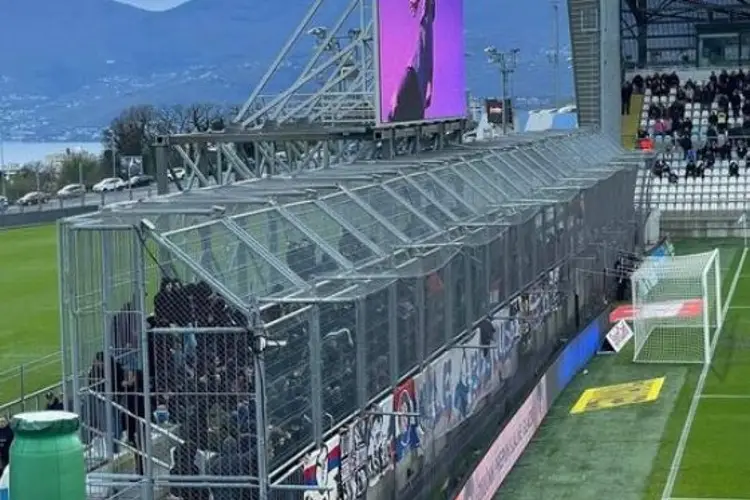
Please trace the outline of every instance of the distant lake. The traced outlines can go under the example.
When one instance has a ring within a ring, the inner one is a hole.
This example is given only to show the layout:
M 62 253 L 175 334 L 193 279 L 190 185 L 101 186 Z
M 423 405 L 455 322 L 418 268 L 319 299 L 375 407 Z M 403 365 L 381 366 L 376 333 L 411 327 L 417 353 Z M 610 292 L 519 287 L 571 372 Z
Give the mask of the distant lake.
M 100 154 L 103 149 L 102 144 L 97 142 L 46 142 L 42 143 L 28 142 L 2 142 L 0 146 L 4 163 L 8 167 L 30 162 L 43 161 L 50 156 L 66 152 L 66 150 L 77 151 L 86 151 L 93 154 Z

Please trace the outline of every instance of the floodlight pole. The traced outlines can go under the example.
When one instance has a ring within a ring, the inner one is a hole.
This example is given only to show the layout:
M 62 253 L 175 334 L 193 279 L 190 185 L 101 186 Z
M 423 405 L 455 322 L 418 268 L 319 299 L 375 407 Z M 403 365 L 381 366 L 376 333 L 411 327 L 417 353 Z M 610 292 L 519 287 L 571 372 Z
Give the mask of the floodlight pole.
M 490 63 L 498 65 L 500 69 L 502 80 L 502 126 L 503 134 L 508 134 L 509 116 L 509 111 L 507 106 L 509 94 L 508 89 L 510 78 L 516 70 L 518 55 L 521 49 L 515 48 L 507 52 L 502 52 L 493 46 L 484 49 Z
M 4 139 L 2 131 L 0 131 L 0 182 L 2 182 L 2 190 L 0 193 L 2 196 L 7 198 L 7 182 L 5 166 L 4 151 Z
M 552 0 L 552 4 L 554 16 L 553 30 L 554 34 L 554 43 L 553 66 L 554 75 L 553 79 L 554 87 L 554 107 L 557 108 L 560 104 L 560 34 L 559 11 L 559 4 L 558 0 Z

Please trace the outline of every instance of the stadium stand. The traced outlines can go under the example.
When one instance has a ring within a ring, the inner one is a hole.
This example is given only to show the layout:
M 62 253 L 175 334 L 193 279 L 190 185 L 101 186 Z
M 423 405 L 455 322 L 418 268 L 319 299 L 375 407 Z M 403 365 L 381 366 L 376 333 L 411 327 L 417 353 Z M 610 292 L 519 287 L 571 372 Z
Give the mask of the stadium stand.
M 503 138 L 491 143 L 423 157 L 423 163 L 364 163 L 277 179 L 270 178 L 119 205 L 103 211 L 66 220 L 65 239 L 84 251 L 95 247 L 97 255 L 66 254 L 72 262 L 85 261 L 66 287 L 82 312 L 71 329 L 69 366 L 73 367 L 73 407 L 82 414 L 91 472 L 170 477 L 172 495 L 199 499 L 209 488 L 217 500 L 235 476 L 262 469 L 256 455 L 256 396 L 263 393 L 267 414 L 264 436 L 268 471 L 289 486 L 306 482 L 301 461 L 314 442 L 314 433 L 345 432 L 342 425 L 392 391 L 393 381 L 444 352 L 447 340 L 462 341 L 471 326 L 528 284 L 548 299 L 508 306 L 508 317 L 544 328 L 512 326 L 520 336 L 496 344 L 496 349 L 517 349 L 527 362 L 504 381 L 504 391 L 492 391 L 510 409 L 510 388 L 519 387 L 541 366 L 569 322 L 582 321 L 601 305 L 603 280 L 595 273 L 580 281 L 581 293 L 573 298 L 571 255 L 585 254 L 585 264 L 601 270 L 632 238 L 626 229 L 633 218 L 632 190 L 639 157 L 630 160 L 611 139 L 583 131 Z M 247 297 L 250 292 L 262 296 L 259 322 L 267 339 L 285 342 L 267 353 L 261 370 L 254 365 L 247 310 L 239 311 L 236 296 Z M 436 460 L 413 471 L 403 487 L 426 491 L 445 460 Z M 223 482 L 187 493 L 175 477 L 221 477 Z M 150 213 L 159 243 L 139 240 L 143 213 Z M 440 436 L 473 436 L 468 412 L 465 425 L 446 428 Z M 482 330 L 481 345 L 492 345 L 491 336 L 498 335 L 494 326 Z M 488 212 L 515 224 L 483 223 Z M 606 199 L 613 211 L 584 211 Z M 392 460 L 390 444 L 377 451 L 387 465 Z M 532 212 L 520 203 L 537 205 L 543 198 L 547 211 Z M 423 438 L 436 458 L 443 444 Z M 471 238 L 460 252 L 453 241 L 467 233 Z M 94 232 L 90 223 L 123 229 Z M 423 241 L 435 246 L 415 259 Z M 218 203 L 230 216 L 218 216 L 211 210 Z M 355 421 L 370 427 L 375 421 L 368 416 Z M 497 424 L 496 404 L 486 416 Z M 456 232 L 457 223 L 468 224 L 469 230 Z M 146 327 L 147 345 L 138 341 Z M 361 463 L 363 474 L 373 465 Z M 145 270 L 133 265 L 140 258 Z
M 747 172 L 747 130 L 750 126 L 750 75 L 742 71 L 705 71 L 695 70 L 646 75 L 636 75 L 632 81 L 634 93 L 643 95 L 643 102 L 640 112 L 640 127 L 637 139 L 639 149 L 654 149 L 659 152 L 653 166 L 639 175 L 636 188 L 636 200 L 649 193 L 649 206 L 666 211 L 729 211 L 744 210 L 750 190 Z

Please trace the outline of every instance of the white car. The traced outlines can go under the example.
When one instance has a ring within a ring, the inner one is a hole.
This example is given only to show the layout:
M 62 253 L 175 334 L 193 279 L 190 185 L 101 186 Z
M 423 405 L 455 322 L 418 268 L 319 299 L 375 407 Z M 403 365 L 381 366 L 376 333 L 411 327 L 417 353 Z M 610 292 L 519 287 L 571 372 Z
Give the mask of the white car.
M 106 178 L 96 184 L 92 187 L 92 191 L 97 192 L 109 192 L 122 190 L 127 187 L 127 183 L 119 178 Z

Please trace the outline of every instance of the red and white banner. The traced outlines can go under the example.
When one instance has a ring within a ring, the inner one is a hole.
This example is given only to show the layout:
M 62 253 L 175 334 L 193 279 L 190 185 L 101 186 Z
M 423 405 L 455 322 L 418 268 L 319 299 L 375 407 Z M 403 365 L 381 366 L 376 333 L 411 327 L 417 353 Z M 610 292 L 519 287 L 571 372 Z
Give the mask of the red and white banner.
M 632 330 L 625 320 L 621 320 L 606 334 L 606 339 L 613 350 L 617 353 L 624 347 L 633 336 L 634 334 Z
M 637 318 L 642 319 L 669 318 L 679 317 L 680 318 L 693 318 L 701 315 L 703 311 L 703 299 L 690 299 L 690 300 L 658 302 L 644 305 L 639 308 L 634 307 L 630 305 L 624 305 L 617 308 L 611 313 L 609 319 L 611 323 L 616 323 L 620 321 L 631 321 Z

